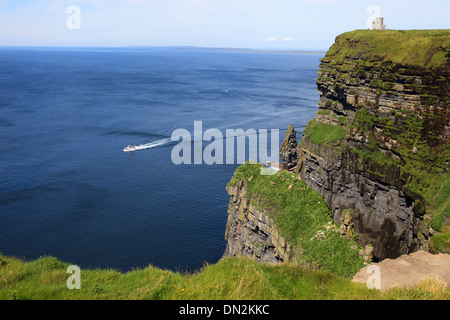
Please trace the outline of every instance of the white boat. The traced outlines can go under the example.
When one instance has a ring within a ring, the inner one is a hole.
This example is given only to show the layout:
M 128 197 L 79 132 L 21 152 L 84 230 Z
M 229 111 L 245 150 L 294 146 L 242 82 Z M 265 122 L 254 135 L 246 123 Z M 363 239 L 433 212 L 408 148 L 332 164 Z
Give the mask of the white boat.
M 129 145 L 122 150 L 125 152 L 132 152 L 137 150 L 135 145 Z

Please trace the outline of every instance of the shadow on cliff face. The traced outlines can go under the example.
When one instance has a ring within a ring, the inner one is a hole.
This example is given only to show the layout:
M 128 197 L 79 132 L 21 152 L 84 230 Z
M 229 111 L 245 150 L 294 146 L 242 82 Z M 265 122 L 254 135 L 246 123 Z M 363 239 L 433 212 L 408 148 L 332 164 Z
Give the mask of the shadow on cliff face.
M 422 199 L 418 194 L 401 190 L 393 173 L 384 179 L 380 179 L 379 175 L 372 173 L 369 167 L 359 161 L 357 155 L 343 142 L 327 145 L 317 145 L 304 133 L 300 147 L 294 152 L 292 147 L 296 141 L 295 131 L 288 131 L 283 143 L 284 149 L 280 150 L 280 158 L 284 160 L 283 167 L 297 174 L 311 187 L 321 194 L 332 210 L 332 217 L 339 225 L 343 213 L 348 210 L 352 211 L 351 218 L 356 240 L 363 246 L 370 244 L 374 247 L 373 257 L 376 262 L 388 258 L 393 258 L 418 250 L 423 243 L 418 243 L 417 236 L 422 219 L 423 211 L 416 207 L 417 199 Z M 297 159 L 293 159 L 292 154 L 298 155 Z

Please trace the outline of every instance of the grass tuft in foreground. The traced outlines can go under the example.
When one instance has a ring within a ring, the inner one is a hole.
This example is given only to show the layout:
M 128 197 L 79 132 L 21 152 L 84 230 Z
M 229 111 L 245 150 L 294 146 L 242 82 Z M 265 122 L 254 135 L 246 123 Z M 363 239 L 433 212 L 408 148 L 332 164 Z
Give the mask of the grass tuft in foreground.
M 342 278 L 322 270 L 314 270 L 295 264 L 269 265 L 241 257 L 226 258 L 213 265 L 206 265 L 196 273 L 184 274 L 163 270 L 150 266 L 144 269 L 123 273 L 113 270 L 81 270 L 81 289 L 70 290 L 65 286 L 69 275 L 65 272 L 69 265 L 51 257 L 44 257 L 30 262 L 8 257 L 1 257 L 0 274 L 0 300 L 23 300 L 28 299 L 49 300 L 74 300 L 78 299 L 87 300 L 142 300 L 146 299 L 183 300 L 248 300 L 311 299 L 320 300 L 331 299 L 336 300 L 397 299 L 450 299 L 450 290 L 438 281 L 426 280 L 413 289 L 392 289 L 386 292 L 370 290 L 363 284 L 353 283 L 348 279 Z

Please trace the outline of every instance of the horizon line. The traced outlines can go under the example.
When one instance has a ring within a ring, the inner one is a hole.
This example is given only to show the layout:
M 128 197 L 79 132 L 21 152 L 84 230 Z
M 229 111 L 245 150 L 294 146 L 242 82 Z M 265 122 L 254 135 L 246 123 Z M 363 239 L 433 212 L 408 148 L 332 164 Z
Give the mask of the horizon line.
M 326 53 L 327 49 L 301 49 L 279 48 L 256 48 L 234 47 L 215 47 L 203 46 L 181 45 L 165 45 L 161 46 L 139 45 L 113 46 L 102 46 L 80 45 L 66 46 L 68 45 L 0 45 L 0 48 L 66 48 L 70 49 L 77 48 L 97 48 L 120 49 L 134 48 L 147 49 L 162 49 L 166 48 L 177 49 L 204 50 L 220 50 L 227 51 L 258 52 L 280 52 L 289 53 L 289 52 L 296 53 L 294 52 L 303 53 Z

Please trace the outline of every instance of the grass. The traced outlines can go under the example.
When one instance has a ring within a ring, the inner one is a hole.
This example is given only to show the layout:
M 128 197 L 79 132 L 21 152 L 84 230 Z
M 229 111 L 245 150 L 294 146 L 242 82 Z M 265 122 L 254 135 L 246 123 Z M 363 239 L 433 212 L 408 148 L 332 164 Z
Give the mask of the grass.
M 68 290 L 66 283 L 69 276 L 65 271 L 70 264 L 61 262 L 51 257 L 45 257 L 29 262 L 9 257 L 1 257 L 0 274 L 0 300 L 7 300 L 162 300 L 255 300 L 306 299 L 323 300 L 328 299 L 341 300 L 426 299 L 450 299 L 449 289 L 437 281 L 428 280 L 411 289 L 394 289 L 384 292 L 369 289 L 363 284 L 353 283 L 349 280 L 321 270 L 314 270 L 295 264 L 270 265 L 256 262 L 248 258 L 238 257 L 223 259 L 212 265 L 206 265 L 196 273 L 183 274 L 160 269 L 150 266 L 146 268 L 123 273 L 113 270 L 91 269 L 81 270 L 81 289 Z
M 334 142 L 339 141 L 345 138 L 347 134 L 347 132 L 343 127 L 330 124 L 326 123 L 317 123 L 316 119 L 314 119 L 309 122 L 305 128 L 304 132 L 304 136 L 306 137 L 314 143 L 318 145 L 323 145 Z
M 323 115 L 331 115 L 331 110 L 327 109 L 319 109 L 316 113 L 316 114 Z M 330 100 L 327 101 L 327 106 L 331 105 L 332 101 Z M 328 103 L 329 102 L 331 103 Z
M 432 252 L 438 253 L 441 252 L 450 254 L 450 227 L 446 226 L 443 231 L 442 233 L 436 235 L 431 238 L 431 248 Z
M 387 30 L 383 31 L 371 30 L 356 30 L 339 35 L 336 40 L 327 53 L 327 58 L 332 59 L 334 62 L 344 64 L 348 58 L 357 57 L 361 62 L 361 66 L 367 66 L 367 63 L 374 64 L 390 61 L 396 64 L 420 66 L 426 68 L 443 68 L 448 61 L 446 55 L 450 50 L 450 30 L 445 30 Z
M 430 186 L 425 194 L 424 192 L 424 197 L 429 200 L 430 205 L 428 210 L 431 211 L 434 218 L 430 221 L 430 226 L 437 231 L 443 231 L 444 223 L 444 216 L 450 220 L 450 180 L 448 172 L 447 174 L 436 176 L 435 175 L 434 179 L 429 181 Z M 446 231 L 449 232 L 450 228 Z
M 246 191 L 245 195 L 253 206 L 265 211 L 273 220 L 279 233 L 297 250 L 297 261 L 327 270 L 341 276 L 351 277 L 364 266 L 364 261 L 358 254 L 358 250 L 350 247 L 356 246 L 360 249 L 355 240 L 341 238 L 338 226 L 331 217 L 331 210 L 327 205 L 322 196 L 313 189 L 308 187 L 303 181 L 298 180 L 298 176 L 286 171 L 280 171 L 275 175 L 269 176 L 260 174 L 261 164 L 251 164 L 247 162 L 237 169 L 234 176 L 228 185 L 233 185 L 240 181 L 246 181 Z M 325 238 L 318 240 L 314 237 L 320 229 L 324 232 Z

